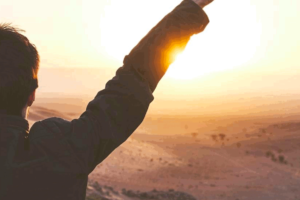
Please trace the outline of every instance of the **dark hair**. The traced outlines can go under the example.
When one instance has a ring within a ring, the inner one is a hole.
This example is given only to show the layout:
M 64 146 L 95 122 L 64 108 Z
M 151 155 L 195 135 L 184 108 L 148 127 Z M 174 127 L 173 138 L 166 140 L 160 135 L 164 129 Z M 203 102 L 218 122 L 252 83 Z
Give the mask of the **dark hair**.
M 28 99 L 30 95 L 38 86 L 38 82 L 37 75 L 39 67 L 39 55 L 34 45 L 30 43 L 28 39 L 23 35 L 19 32 L 24 32 L 23 30 L 13 27 L 9 24 L 0 24 L 0 113 L 3 113 L 11 115 L 22 115 L 22 110 L 26 104 Z

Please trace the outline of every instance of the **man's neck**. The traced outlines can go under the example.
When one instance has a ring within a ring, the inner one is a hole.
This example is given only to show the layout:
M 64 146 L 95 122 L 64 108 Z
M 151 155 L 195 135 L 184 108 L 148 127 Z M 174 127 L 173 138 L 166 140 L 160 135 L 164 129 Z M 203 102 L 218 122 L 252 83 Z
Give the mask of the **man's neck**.
M 28 106 L 24 107 L 24 109 L 22 111 L 22 117 L 25 119 L 27 119 L 29 111 L 29 107 Z
M 14 116 L 21 117 L 25 119 L 27 119 L 28 111 L 29 110 L 24 108 L 20 114 L 11 113 L 6 110 L 1 110 L 0 108 L 0 115 L 9 115 Z

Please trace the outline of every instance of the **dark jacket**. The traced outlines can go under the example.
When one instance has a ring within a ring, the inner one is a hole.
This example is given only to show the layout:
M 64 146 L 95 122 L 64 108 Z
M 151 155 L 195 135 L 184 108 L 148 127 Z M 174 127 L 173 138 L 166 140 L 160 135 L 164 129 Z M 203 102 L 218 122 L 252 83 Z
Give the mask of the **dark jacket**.
M 150 103 L 154 100 L 152 93 L 168 67 L 173 61 L 170 56 L 172 49 L 179 48 L 183 50 L 192 35 L 203 31 L 209 21 L 203 10 L 191 0 L 185 0 L 157 24 L 124 59 L 124 65 L 117 70 L 116 74 L 88 105 L 85 112 L 77 119 L 70 121 L 59 118 L 51 118 L 36 122 L 29 131 L 28 122 L 19 116 L 0 115 L 0 200 L 7 200 L 22 199 L 35 200 L 81 200 L 85 199 L 88 176 L 98 164 L 102 162 L 111 152 L 125 141 L 143 121 Z

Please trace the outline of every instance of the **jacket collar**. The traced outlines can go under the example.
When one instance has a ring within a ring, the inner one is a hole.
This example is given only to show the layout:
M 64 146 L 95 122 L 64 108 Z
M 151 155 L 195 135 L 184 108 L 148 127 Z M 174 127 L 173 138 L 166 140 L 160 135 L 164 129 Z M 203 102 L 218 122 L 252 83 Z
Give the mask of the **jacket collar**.
M 0 114 L 0 127 L 8 127 L 6 126 L 21 128 L 23 130 L 29 131 L 29 125 L 27 120 L 19 116 L 10 115 Z

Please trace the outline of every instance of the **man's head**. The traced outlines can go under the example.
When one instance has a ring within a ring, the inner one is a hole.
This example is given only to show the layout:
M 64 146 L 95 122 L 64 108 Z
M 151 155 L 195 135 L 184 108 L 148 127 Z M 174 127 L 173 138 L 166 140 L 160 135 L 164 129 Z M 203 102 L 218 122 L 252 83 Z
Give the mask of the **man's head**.
M 26 118 L 28 106 L 32 106 L 31 105 L 35 99 L 35 91 L 38 86 L 37 76 L 39 65 L 39 55 L 34 45 L 30 43 L 28 39 L 20 33 L 22 30 L 13 27 L 8 24 L 0 24 L 0 114 L 16 115 L 25 117 Z M 26 114 L 24 116 L 24 111 Z

